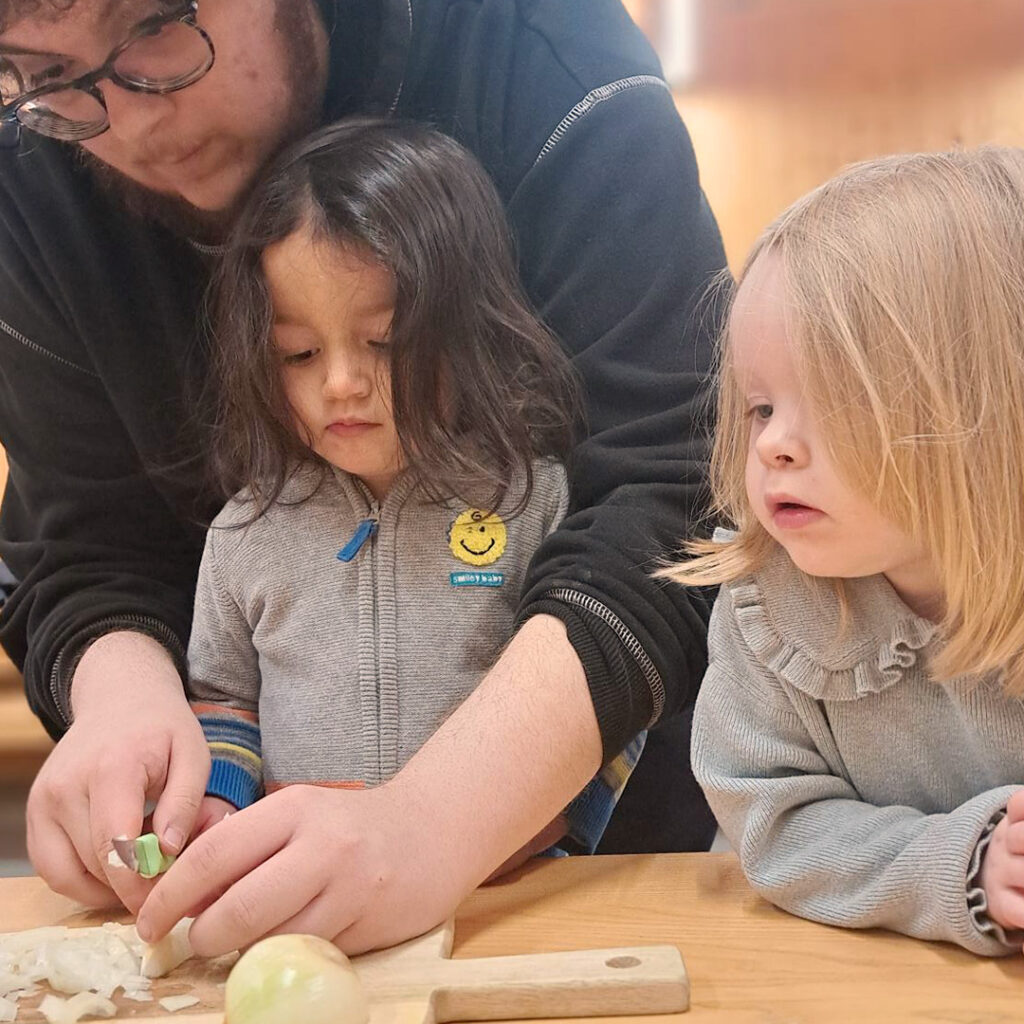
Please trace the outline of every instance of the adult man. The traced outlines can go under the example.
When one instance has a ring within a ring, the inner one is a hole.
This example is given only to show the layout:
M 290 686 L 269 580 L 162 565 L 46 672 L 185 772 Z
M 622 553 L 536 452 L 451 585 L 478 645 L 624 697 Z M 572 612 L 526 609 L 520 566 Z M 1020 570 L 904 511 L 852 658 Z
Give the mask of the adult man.
M 322 932 L 350 951 L 404 938 L 439 921 L 468 889 L 550 822 L 595 771 L 643 727 L 689 705 L 703 665 L 703 604 L 649 581 L 652 556 L 681 535 L 699 498 L 704 448 L 691 422 L 710 347 L 694 304 L 724 260 L 716 227 L 699 189 L 693 155 L 655 60 L 615 0 L 587 0 L 586 6 L 548 0 L 0 0 L 0 82 L 7 111 L 29 129 L 0 172 L 0 425 L 12 468 L 2 516 L 3 556 L 22 582 L 3 612 L 3 642 L 24 669 L 31 703 L 55 736 L 68 729 L 33 788 L 28 821 L 32 861 L 52 886 L 90 903 L 116 895 L 137 910 L 147 889 L 104 862 L 111 836 L 139 832 L 145 798 L 158 799 L 152 825 L 170 850 L 184 845 L 208 768 L 204 743 L 182 695 L 180 676 L 203 520 L 216 504 L 197 471 L 189 383 L 203 377 L 199 308 L 216 240 L 260 166 L 286 141 L 316 124 L 353 112 L 388 112 L 434 123 L 474 150 L 498 185 L 517 237 L 524 283 L 536 306 L 573 353 L 586 388 L 590 434 L 573 466 L 573 512 L 537 557 L 523 601 L 523 628 L 478 690 L 394 780 L 376 790 L 356 793 L 285 790 L 224 823 L 189 849 L 146 905 L 139 927 L 158 934 L 196 902 L 228 890 L 193 927 L 193 944 L 206 954 L 234 947 L 280 926 Z M 348 904 L 318 911 L 323 872 L 350 879 Z M 695 794 L 681 820 L 691 846 L 706 839 L 708 818 Z M 675 777 L 686 779 L 687 750 L 675 749 Z

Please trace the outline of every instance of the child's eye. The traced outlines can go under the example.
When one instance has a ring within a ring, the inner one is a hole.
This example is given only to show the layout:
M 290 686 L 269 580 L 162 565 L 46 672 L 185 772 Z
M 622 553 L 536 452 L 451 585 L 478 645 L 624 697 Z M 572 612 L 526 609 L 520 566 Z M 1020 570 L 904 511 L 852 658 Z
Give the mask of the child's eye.
M 390 349 L 390 341 L 385 338 L 381 339 L 368 339 L 367 344 L 372 349 L 379 352 L 384 352 Z
M 282 355 L 282 363 L 287 366 L 294 366 L 301 365 L 312 359 L 315 354 L 315 350 L 310 349 L 299 352 L 289 353 Z
M 764 421 L 770 419 L 773 413 L 773 405 L 766 403 L 761 403 L 751 407 L 747 414 L 755 419 Z

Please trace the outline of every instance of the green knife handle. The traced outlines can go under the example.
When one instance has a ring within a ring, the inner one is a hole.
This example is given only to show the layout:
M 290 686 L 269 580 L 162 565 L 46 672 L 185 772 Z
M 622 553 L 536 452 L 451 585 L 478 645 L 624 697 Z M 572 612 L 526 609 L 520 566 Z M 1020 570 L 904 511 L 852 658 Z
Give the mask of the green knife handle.
M 138 837 L 135 841 L 135 848 L 138 864 L 138 874 L 142 877 L 148 879 L 153 878 L 167 870 L 175 860 L 175 856 L 166 856 L 161 852 L 158 838 L 153 832 Z

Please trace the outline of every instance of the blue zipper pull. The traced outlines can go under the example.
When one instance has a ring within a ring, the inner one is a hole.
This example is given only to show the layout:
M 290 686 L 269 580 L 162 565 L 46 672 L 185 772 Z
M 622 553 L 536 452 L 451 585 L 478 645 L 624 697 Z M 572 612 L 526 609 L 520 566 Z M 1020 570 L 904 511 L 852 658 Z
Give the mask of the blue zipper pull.
M 337 553 L 337 559 L 346 563 L 352 561 L 369 538 L 377 532 L 378 523 L 375 518 L 366 518 L 359 523 L 353 535 L 346 545 Z

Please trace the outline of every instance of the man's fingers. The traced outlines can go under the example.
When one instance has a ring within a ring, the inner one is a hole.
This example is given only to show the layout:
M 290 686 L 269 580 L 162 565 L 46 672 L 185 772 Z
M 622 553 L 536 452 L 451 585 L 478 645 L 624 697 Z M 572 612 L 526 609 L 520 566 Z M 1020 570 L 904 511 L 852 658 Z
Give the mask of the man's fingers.
M 332 900 L 325 889 L 319 893 L 303 908 L 298 913 L 266 932 L 266 935 L 289 934 L 306 934 L 317 935 L 331 941 L 353 923 L 353 917 L 350 912 L 339 909 L 338 900 Z
M 219 827 L 206 832 L 191 843 L 165 875 L 161 876 L 138 915 L 137 928 L 144 940 L 152 942 L 161 938 L 194 907 L 206 903 L 212 893 L 228 891 L 240 878 L 277 853 L 288 841 L 291 827 L 276 821 L 268 802 L 262 802 L 226 819 Z M 293 880 L 282 876 L 278 883 L 286 890 Z
M 117 897 L 110 887 L 98 880 L 86 869 L 73 844 L 62 828 L 49 818 L 38 817 L 30 820 L 27 831 L 27 841 L 29 857 L 36 871 L 54 891 L 91 907 L 104 907 L 114 905 L 117 901 Z
M 124 905 L 134 914 L 142 904 L 152 885 L 126 867 L 115 867 L 108 861 L 114 838 L 125 837 L 133 839 L 140 835 L 146 798 L 147 779 L 141 765 L 130 767 L 121 763 L 111 763 L 97 769 L 91 781 L 88 802 L 90 810 L 90 842 L 106 879 Z
M 210 763 L 208 748 L 198 723 L 195 732 L 184 739 L 177 739 L 172 746 L 166 781 L 153 814 L 153 831 L 159 837 L 163 853 L 175 855 L 181 852 L 194 829 L 209 777 Z
M 258 866 L 240 879 L 196 919 L 190 931 L 190 942 L 199 956 L 215 956 L 248 946 L 306 911 L 322 892 L 322 882 L 303 862 L 304 858 L 293 846 L 287 848 Z M 339 925 L 331 928 L 326 907 L 321 907 L 318 912 L 306 914 L 311 933 L 330 938 L 339 930 Z

